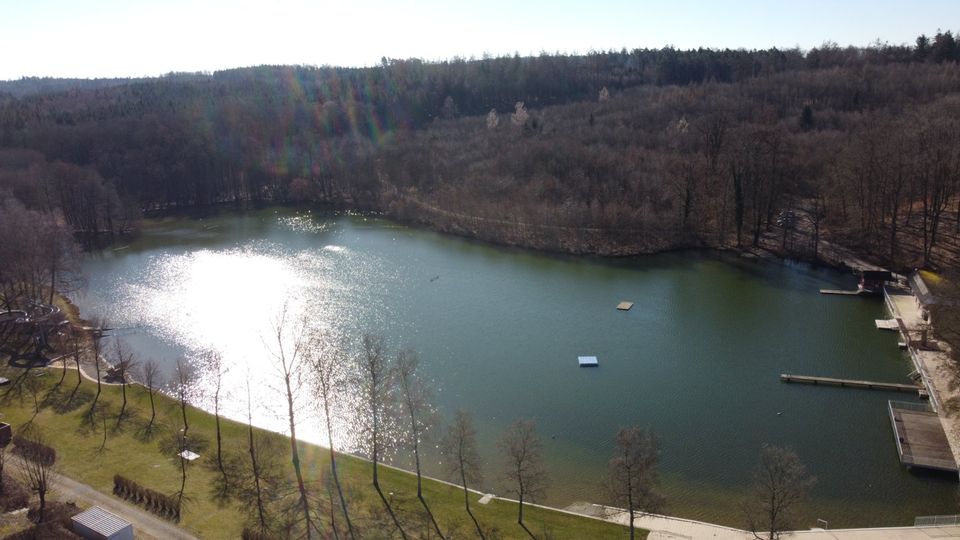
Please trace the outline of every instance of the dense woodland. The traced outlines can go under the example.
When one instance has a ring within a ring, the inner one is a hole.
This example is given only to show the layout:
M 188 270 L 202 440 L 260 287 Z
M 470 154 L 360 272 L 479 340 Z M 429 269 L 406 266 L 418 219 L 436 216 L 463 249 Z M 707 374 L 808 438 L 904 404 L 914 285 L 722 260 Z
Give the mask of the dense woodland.
M 25 236 L 2 234 L 4 283 L 54 282 L 57 264 L 30 265 L 24 246 L 58 246 L 60 233 L 89 243 L 136 231 L 141 214 L 208 207 L 217 204 L 313 203 L 385 213 L 398 219 L 497 242 L 576 253 L 627 254 L 686 247 L 761 248 L 811 260 L 837 244 L 893 268 L 948 266 L 960 252 L 960 48 L 949 31 L 907 46 L 881 45 L 841 48 L 829 43 L 812 50 L 647 50 L 453 60 L 439 63 L 386 59 L 372 68 L 264 66 L 205 74 L 173 74 L 153 79 L 77 81 L 32 78 L 0 83 L 0 192 L 5 232 L 19 225 Z M 29 225 L 36 218 L 52 222 L 47 228 Z
M 28 308 L 80 285 L 73 258 L 78 248 L 136 233 L 142 214 L 255 204 L 310 204 L 383 213 L 397 219 L 490 241 L 564 252 L 621 255 L 691 247 L 730 247 L 816 260 L 839 248 L 898 270 L 917 266 L 945 270 L 960 261 L 960 49 L 949 31 L 905 46 L 838 47 L 830 43 L 812 50 L 648 50 L 454 60 L 440 63 L 387 59 L 371 68 L 265 66 L 203 74 L 172 74 L 154 79 L 85 81 L 31 78 L 0 83 L 0 311 Z M 417 434 L 416 380 L 388 381 L 382 342 L 367 336 L 359 356 L 370 422 L 373 484 L 397 530 L 404 530 L 377 481 L 380 421 L 387 395 L 400 392 Z M 284 356 L 282 323 L 278 323 L 276 356 L 289 408 L 291 458 L 299 489 L 290 495 L 309 538 L 315 512 L 301 474 L 295 433 L 293 375 L 300 372 L 296 358 Z M 474 434 L 467 415 L 459 412 L 447 435 L 453 476 L 465 489 L 473 471 L 463 450 Z M 617 434 L 621 465 L 655 454 L 653 438 L 639 432 Z M 520 443 L 539 445 L 531 424 L 517 423 L 501 444 L 507 456 L 526 455 Z M 328 407 L 327 358 L 301 358 L 318 377 L 316 392 Z M 339 519 L 354 534 L 330 452 L 340 511 L 330 489 L 330 520 Z M 262 504 L 252 428 L 249 441 L 261 532 L 269 529 Z M 186 441 L 188 378 L 178 363 L 177 393 Z M 117 476 L 116 493 L 136 492 L 142 487 Z M 412 378 L 415 361 L 401 353 L 397 361 Z M 90 405 L 91 419 L 99 396 L 100 366 L 94 361 L 98 392 Z M 628 479 L 633 472 L 620 466 L 610 475 Z M 130 367 L 117 344 L 117 367 Z M 218 466 L 228 484 L 220 452 L 217 416 Z M 519 478 L 519 500 L 532 494 Z M 960 343 L 955 319 L 948 338 Z M 181 459 L 181 499 L 187 470 Z M 761 526 L 775 531 L 777 515 Z

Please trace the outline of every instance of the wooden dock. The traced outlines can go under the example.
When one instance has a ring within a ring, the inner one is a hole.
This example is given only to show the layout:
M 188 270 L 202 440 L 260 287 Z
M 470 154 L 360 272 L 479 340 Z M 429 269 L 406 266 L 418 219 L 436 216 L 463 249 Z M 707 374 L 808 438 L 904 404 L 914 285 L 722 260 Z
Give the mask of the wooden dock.
M 861 290 L 846 290 L 824 289 L 820 289 L 820 294 L 827 295 L 857 296 L 865 293 Z
M 875 322 L 875 326 L 879 329 L 885 330 L 896 331 L 900 329 L 900 325 L 897 321 L 897 319 L 884 319 L 886 320 L 876 319 Z
M 846 387 L 877 390 L 905 392 L 917 393 L 925 388 L 918 385 L 856 380 L 814 376 L 810 376 L 787 374 L 781 374 L 780 377 L 781 382 L 788 383 L 797 383 L 830 386 Z
M 888 409 L 901 463 L 910 467 L 914 466 L 950 472 L 958 472 L 958 466 L 944 431 L 938 415 L 923 404 L 889 401 Z

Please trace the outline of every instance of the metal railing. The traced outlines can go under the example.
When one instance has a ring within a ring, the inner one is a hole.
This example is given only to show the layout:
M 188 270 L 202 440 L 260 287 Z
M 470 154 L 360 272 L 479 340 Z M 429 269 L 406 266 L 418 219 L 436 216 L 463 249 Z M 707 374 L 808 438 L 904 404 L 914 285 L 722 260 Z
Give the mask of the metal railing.
M 913 347 L 908 344 L 908 352 L 911 358 L 917 371 L 921 376 L 921 382 L 926 389 L 930 406 L 933 412 L 938 412 L 940 409 L 940 405 L 939 400 L 928 375 L 922 361 L 918 355 L 918 351 Z
M 890 295 L 886 286 L 883 286 L 883 294 L 886 306 L 892 317 L 893 318 L 897 318 L 901 317 L 900 313 L 892 299 Z
M 896 409 L 916 411 L 934 412 L 928 404 L 920 403 L 909 402 L 899 401 L 892 401 L 892 400 L 888 402 L 891 409 Z
M 931 527 L 954 526 L 960 524 L 960 515 L 937 515 L 933 516 L 920 516 L 915 518 L 915 527 Z

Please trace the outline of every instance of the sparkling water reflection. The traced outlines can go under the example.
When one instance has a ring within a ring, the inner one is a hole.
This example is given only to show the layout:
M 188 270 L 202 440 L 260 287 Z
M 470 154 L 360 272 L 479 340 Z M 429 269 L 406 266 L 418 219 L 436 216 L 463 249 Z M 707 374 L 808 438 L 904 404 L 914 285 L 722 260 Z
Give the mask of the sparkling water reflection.
M 831 526 L 910 523 L 914 514 L 953 513 L 956 480 L 910 474 L 899 467 L 884 411 L 886 400 L 904 396 L 779 384 L 777 375 L 782 371 L 897 381 L 909 371 L 892 335 L 877 333 L 871 322 L 883 313 L 880 301 L 820 297 L 816 289 L 853 286 L 850 276 L 792 265 L 739 261 L 692 254 L 609 261 L 553 256 L 490 247 L 362 217 L 317 217 L 278 209 L 197 220 L 168 220 L 151 224 L 128 249 L 93 256 L 85 264 L 91 287 L 78 301 L 84 315 L 104 315 L 118 328 L 141 358 L 154 357 L 170 368 L 178 355 L 191 359 L 202 379 L 201 403 L 210 409 L 212 376 L 206 359 L 212 350 L 221 354 L 228 366 L 224 412 L 232 418 L 246 419 L 246 381 L 252 382 L 255 423 L 282 432 L 287 429 L 271 324 L 286 303 L 292 321 L 303 317 L 332 343 L 359 338 L 364 332 L 386 336 L 391 352 L 407 345 L 419 351 L 423 370 L 436 388 L 436 406 L 447 419 L 457 407 L 474 412 L 486 467 L 485 489 L 502 492 L 495 441 L 500 432 L 518 416 L 537 418 L 553 480 L 547 503 L 559 504 L 604 498 L 600 482 L 616 427 L 632 423 L 652 427 L 662 439 L 664 488 L 670 513 L 737 524 L 737 504 L 762 442 L 793 446 L 820 480 L 805 517 L 829 519 Z M 362 453 L 357 391 L 352 389 L 336 409 L 334 430 L 337 443 Z M 298 434 L 317 443 L 326 441 L 320 410 L 305 385 L 299 404 Z M 601 368 L 585 371 L 574 366 L 580 354 L 598 355 Z M 621 299 L 637 302 L 629 313 L 613 309 Z M 435 456 L 427 460 L 427 471 L 442 475 Z

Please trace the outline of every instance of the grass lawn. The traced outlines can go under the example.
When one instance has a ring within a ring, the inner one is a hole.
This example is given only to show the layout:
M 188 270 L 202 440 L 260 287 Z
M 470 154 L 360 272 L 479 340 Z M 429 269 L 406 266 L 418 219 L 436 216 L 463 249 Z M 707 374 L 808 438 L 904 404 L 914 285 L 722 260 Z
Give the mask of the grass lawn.
M 29 421 L 39 427 L 48 444 L 56 448 L 60 471 L 105 493 L 112 493 L 114 474 L 120 474 L 156 491 L 175 494 L 180 488 L 180 464 L 176 454 L 175 433 L 180 427 L 178 403 L 167 397 L 157 394 L 158 426 L 149 436 L 143 432 L 151 411 L 145 388 L 128 386 L 128 410 L 122 423 L 116 427 L 120 401 L 120 388 L 104 386 L 97 408 L 105 413 L 91 422 L 86 414 L 97 385 L 86 380 L 77 387 L 76 371 L 69 371 L 63 385 L 58 387 L 59 370 L 33 370 L 42 382 L 38 396 L 40 411 L 35 413 L 34 396 L 29 391 L 12 392 L 0 401 L 1 420 L 12 424 L 15 432 Z M 255 524 L 256 517 L 235 498 L 222 499 L 216 495 L 220 472 L 206 460 L 216 455 L 214 416 L 193 408 L 188 412 L 190 438 L 207 443 L 201 459 L 189 464 L 181 526 L 203 538 L 238 538 L 244 526 Z M 338 456 L 338 467 L 352 518 L 364 538 L 390 538 L 391 525 L 371 482 L 370 463 L 350 456 Z M 602 539 L 627 537 L 627 528 L 596 520 L 528 506 L 524 513 L 526 527 L 538 538 Z M 436 538 L 416 497 L 416 476 L 383 467 L 380 472 L 382 491 L 391 494 L 392 503 L 411 538 Z M 424 496 L 445 535 L 460 538 L 477 538 L 474 525 L 464 510 L 462 490 L 439 482 L 424 480 Z M 486 538 L 530 538 L 516 522 L 517 504 L 496 499 L 485 506 L 477 503 L 479 496 L 471 493 L 471 507 L 481 526 L 491 532 Z M 329 519 L 330 498 L 322 478 L 329 470 L 328 449 L 301 443 L 300 450 L 305 477 L 317 497 L 313 504 L 325 519 Z M 281 476 L 280 489 L 292 500 L 296 486 L 290 461 L 289 440 L 278 434 L 257 430 L 268 443 Z M 249 470 L 247 426 L 236 422 L 222 421 L 224 453 L 235 458 L 237 465 Z M 3 367 L 1 374 L 13 380 L 24 372 L 18 368 Z M 336 520 L 343 537 L 345 525 L 339 513 Z

